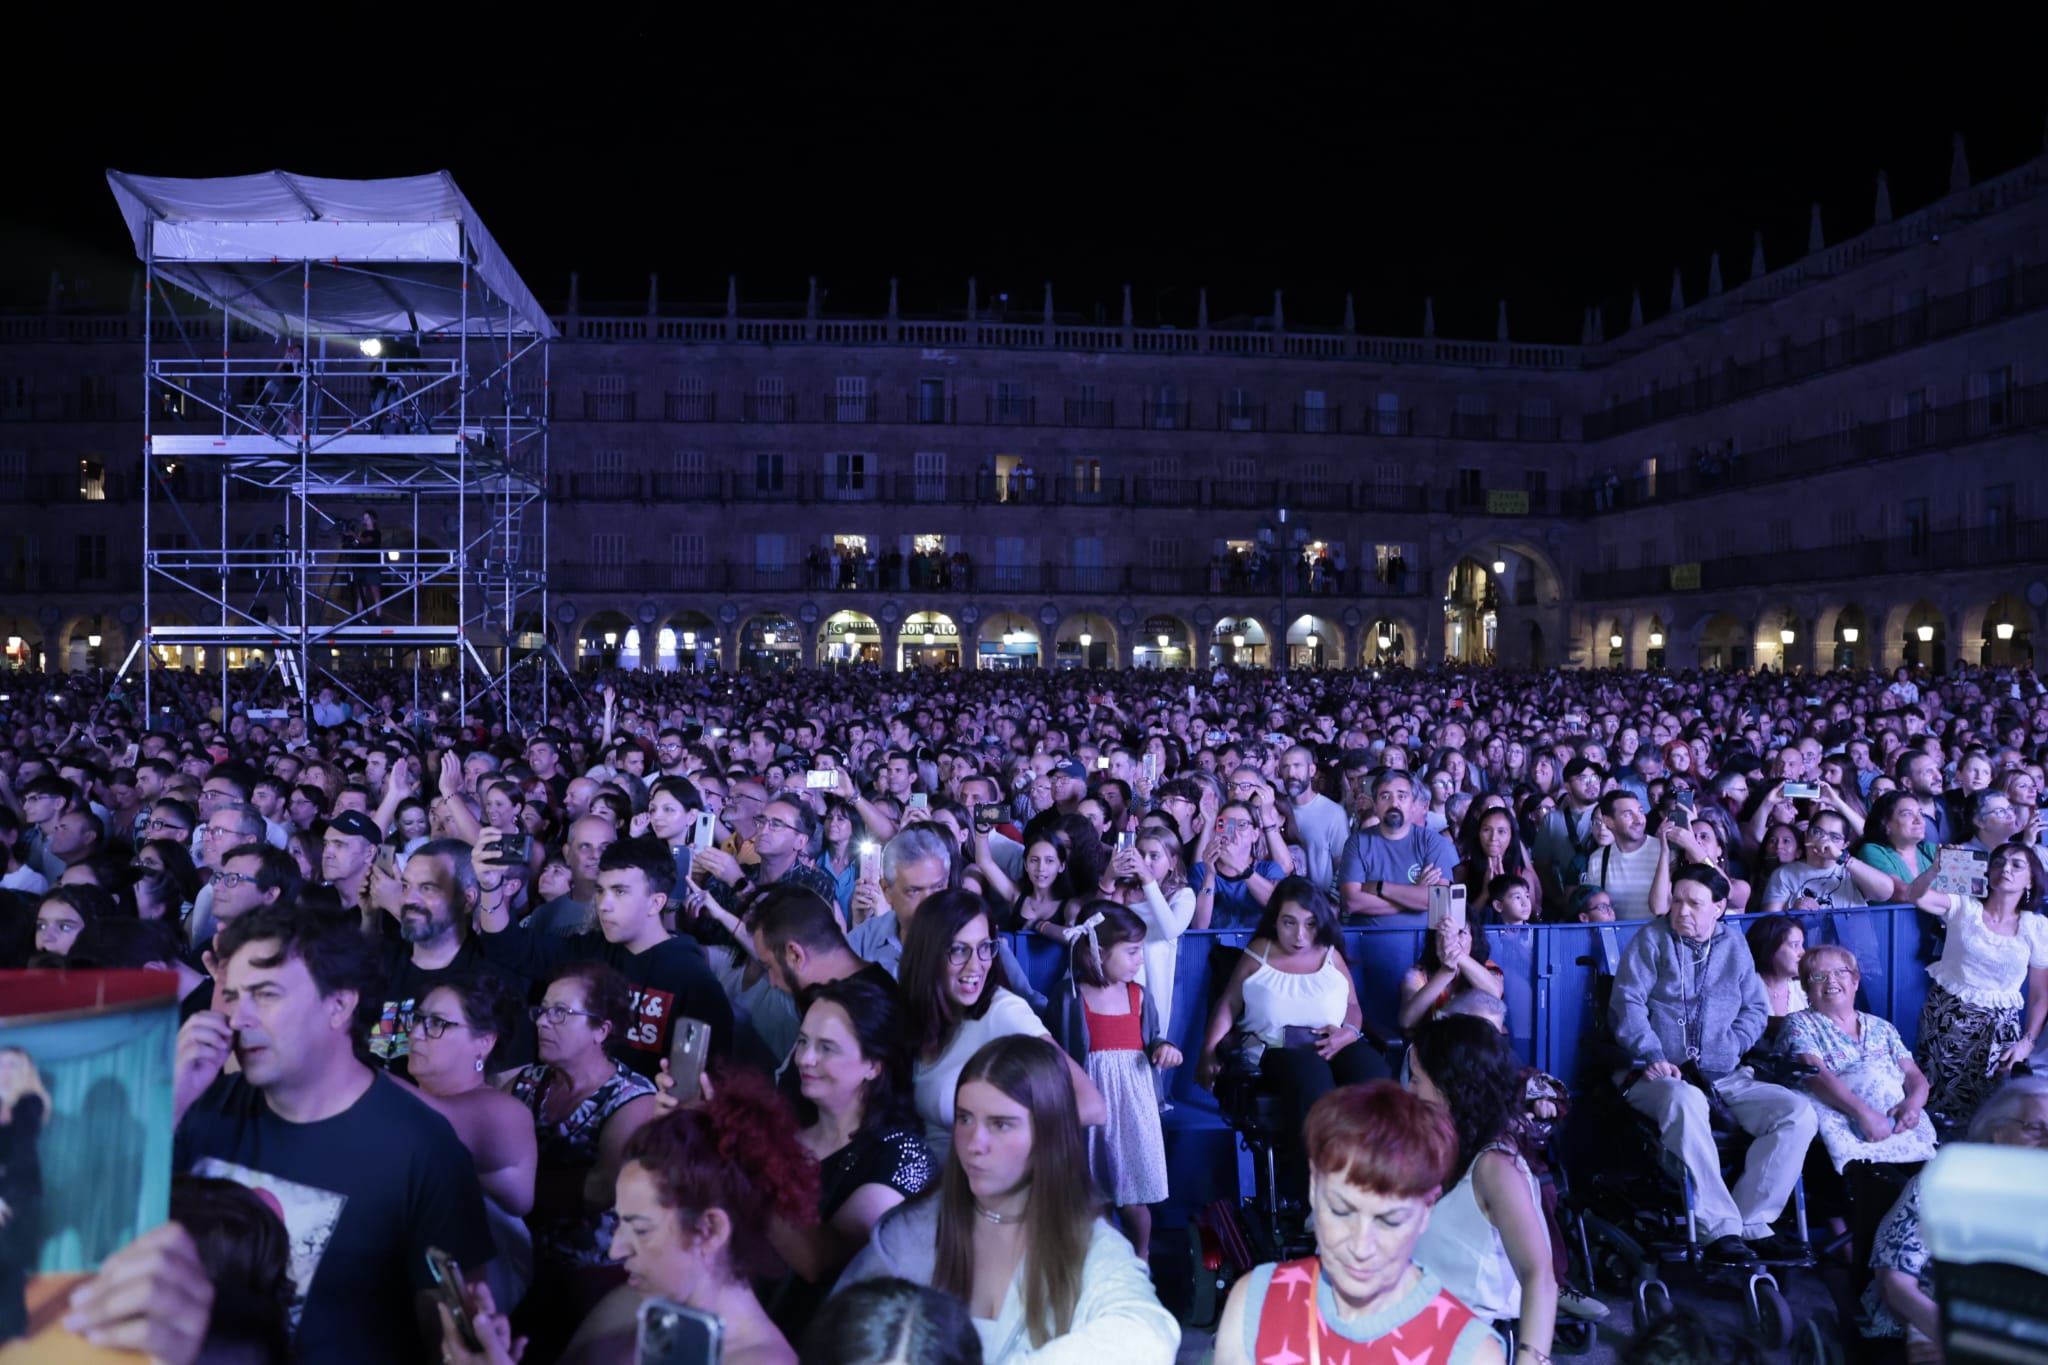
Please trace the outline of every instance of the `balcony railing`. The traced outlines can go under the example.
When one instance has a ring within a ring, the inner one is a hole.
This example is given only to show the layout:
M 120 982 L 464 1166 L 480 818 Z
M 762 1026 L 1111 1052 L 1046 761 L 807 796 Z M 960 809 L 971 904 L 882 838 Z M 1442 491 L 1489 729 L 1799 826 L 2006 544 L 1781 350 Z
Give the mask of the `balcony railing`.
M 894 556 L 869 571 L 864 564 L 852 569 L 823 560 L 799 564 L 627 564 L 557 563 L 549 579 L 556 591 L 625 591 L 880 593 L 915 593 L 977 597 L 1043 593 L 1188 596 L 1242 600 L 1279 597 L 1278 569 L 1268 563 L 1255 575 L 1241 561 L 1191 566 L 955 563 L 950 557 L 921 568 Z M 1420 575 L 1407 575 L 1399 586 L 1380 581 L 1370 570 L 1320 571 L 1298 565 L 1287 583 L 1290 598 L 1398 598 L 1419 596 L 1425 588 Z
M 665 395 L 665 405 L 667 420 L 674 422 L 713 422 L 717 420 L 717 395 L 713 393 L 690 393 L 670 392 Z
M 831 392 L 821 395 L 822 420 L 832 423 L 847 424 L 869 424 L 879 420 L 878 397 L 869 394 L 848 395 Z
M 906 423 L 922 425 L 953 424 L 956 420 L 956 399 L 951 395 L 919 394 L 906 395 Z
M 1231 402 L 1217 404 L 1216 431 L 1266 431 L 1265 405 L 1261 404 Z
M 1828 371 L 1869 362 L 1935 340 L 2048 305 L 2048 261 L 2024 267 L 2004 277 L 1931 299 L 1915 306 L 1857 324 L 1836 334 L 1785 347 L 1751 362 L 1727 365 L 1698 379 L 1660 389 L 1642 398 L 1583 414 L 1584 439 L 1591 443 L 1621 435 L 1679 416 L 1716 407 L 1780 385 L 1799 382 Z
M 1983 396 L 1798 440 L 1771 448 L 1726 455 L 1696 455 L 1693 467 L 1681 470 L 1663 469 L 1628 479 L 1598 480 L 1581 499 L 1590 511 L 1599 513 L 1680 501 L 1713 493 L 1794 479 L 2048 427 L 2048 381 L 1993 396 Z
M 1674 589 L 1674 580 L 1691 583 L 1693 565 L 1677 576 L 1669 564 L 1581 573 L 1579 595 L 1586 600 L 1609 600 L 1780 585 L 1789 582 L 1845 580 L 1884 576 L 1917 575 L 2013 565 L 2048 563 L 2048 520 L 2005 524 L 2001 528 L 1947 529 L 1839 546 L 1703 560 L 1696 565 L 1698 588 Z
M 1026 396 L 990 396 L 985 403 L 986 421 L 987 425 L 1010 426 L 1030 426 L 1036 424 L 1036 399 Z
M 1088 428 L 1113 428 L 1115 424 L 1115 406 L 1113 401 L 1094 399 L 1066 399 L 1064 403 L 1064 425 L 1069 427 Z
M 743 420 L 750 422 L 792 422 L 796 420 L 797 402 L 794 395 L 769 395 L 755 394 L 746 396 L 743 400 Z
M 636 420 L 637 395 L 629 393 L 586 392 L 583 396 L 583 415 L 585 420 L 615 422 Z
M 1304 434 L 1337 434 L 1342 432 L 1343 426 L 1341 405 L 1315 406 L 1295 405 L 1293 409 L 1293 431 Z

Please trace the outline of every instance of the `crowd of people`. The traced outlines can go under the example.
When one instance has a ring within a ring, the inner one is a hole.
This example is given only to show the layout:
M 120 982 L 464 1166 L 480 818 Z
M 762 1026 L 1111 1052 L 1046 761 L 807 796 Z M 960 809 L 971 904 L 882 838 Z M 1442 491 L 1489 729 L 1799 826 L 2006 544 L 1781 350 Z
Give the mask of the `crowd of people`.
M 1802 1169 L 1925 1160 L 1944 1139 L 2048 1146 L 2048 1092 L 2023 1076 L 2048 1020 L 2048 920 L 2040 912 L 2048 692 L 2030 671 L 1960 669 L 1944 677 L 1511 671 L 618 674 L 590 696 L 565 677 L 529 685 L 521 720 L 408 675 L 348 674 L 307 706 L 244 679 L 156 674 L 149 706 L 90 677 L 13 675 L 0 734 L 0 968 L 153 967 L 179 976 L 175 1222 L 123 1250 L 71 1305 L 77 1331 L 175 1359 L 537 1361 L 631 1360 L 640 1306 L 663 1298 L 716 1317 L 728 1361 L 903 1359 L 904 1340 L 957 1341 L 961 1359 L 1172 1361 L 1182 1335 L 1149 1278 L 1153 1212 L 1174 1202 L 1164 1138 L 1173 1071 L 1250 1079 L 1280 1099 L 1279 1195 L 1320 1252 L 1239 1279 L 1217 1332 L 1218 1360 L 1266 1360 L 1301 1322 L 1330 1357 L 1403 1331 L 1454 1361 L 1504 1359 L 1502 1323 L 1522 1365 L 1547 1365 L 1560 1322 L 1607 1312 L 1564 1263 L 1533 1133 L 1563 1122 L 1570 1088 L 1521 1065 L 1508 1022 L 1535 1008 L 1506 969 L 1537 923 L 1642 920 L 1613 972 L 1610 1085 L 1691 1173 L 1706 1258 L 1741 1267 L 1792 1255 L 1784 1208 Z M 1855 954 L 1803 938 L 1802 916 L 1869 904 L 1915 904 L 1941 932 L 1916 1048 L 1859 1003 Z M 1936 1331 L 1912 1185 L 1878 1239 L 1867 1331 L 1927 1343 Z M 1345 954 L 1345 926 L 1428 909 L 1460 886 L 1468 913 L 1433 920 L 1397 993 L 1365 999 Z M 1249 932 L 1248 947 L 1205 999 L 1175 980 L 1179 938 L 1209 928 Z M 1755 1135 L 1737 1178 L 1724 1178 L 1709 1125 L 1718 1117 Z M 435 1300 L 429 1247 L 462 1268 L 469 1321 Z M 1018 959 L 1023 935 L 1058 944 L 1065 978 L 1035 985 Z

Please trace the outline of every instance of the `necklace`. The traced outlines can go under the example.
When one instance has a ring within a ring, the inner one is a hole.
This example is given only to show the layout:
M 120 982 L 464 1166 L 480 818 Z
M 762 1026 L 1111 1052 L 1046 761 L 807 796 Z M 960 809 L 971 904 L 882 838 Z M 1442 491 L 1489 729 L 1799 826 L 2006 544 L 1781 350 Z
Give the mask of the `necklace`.
M 973 1205 L 977 1214 L 994 1225 L 1012 1225 L 1022 1222 L 1026 1215 L 1022 1213 L 1012 1214 L 1000 1214 L 989 1209 L 978 1201 Z

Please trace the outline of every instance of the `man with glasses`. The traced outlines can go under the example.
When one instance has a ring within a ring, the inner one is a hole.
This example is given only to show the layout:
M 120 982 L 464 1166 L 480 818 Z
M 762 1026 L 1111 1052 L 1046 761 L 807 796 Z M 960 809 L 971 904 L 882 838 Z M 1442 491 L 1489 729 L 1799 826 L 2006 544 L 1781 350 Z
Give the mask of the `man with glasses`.
M 195 864 L 208 874 L 222 871 L 222 860 L 228 852 L 248 843 L 266 841 L 265 825 L 259 812 L 252 806 L 229 800 L 215 799 L 212 812 L 194 831 Z M 210 882 L 201 888 L 194 902 L 189 925 L 189 942 L 195 946 L 206 942 L 214 935 L 214 906 L 215 886 Z
M 949 886 L 952 854 L 948 837 L 936 826 L 923 822 L 908 827 L 883 846 L 880 862 L 881 884 L 858 882 L 854 896 L 858 921 L 848 935 L 849 948 L 860 958 L 877 964 L 894 977 L 899 971 L 903 949 L 903 937 L 921 902 Z M 1043 1013 L 1047 999 L 1036 991 L 1005 939 L 996 940 L 1011 990 L 1028 1000 L 1034 1010 Z
M 655 761 L 662 776 L 689 776 L 690 764 L 684 733 L 676 727 L 666 727 L 659 732 L 654 745 Z
M 491 965 L 469 931 L 480 896 L 469 845 L 459 840 L 443 839 L 426 842 L 407 859 L 398 884 L 382 894 L 395 894 L 400 941 L 381 943 L 381 1007 L 370 1031 L 370 1053 L 396 1074 L 404 1074 L 417 1004 L 431 991 L 455 978 L 484 973 Z M 525 981 L 508 983 L 517 997 L 525 996 Z M 519 1050 L 520 1038 L 504 1040 L 512 1050 Z
M 1414 784 L 1408 773 L 1386 768 L 1374 778 L 1371 789 L 1379 824 L 1351 835 L 1345 845 L 1338 875 L 1342 911 L 1348 915 L 1374 916 L 1427 909 L 1430 886 L 1455 880 L 1458 855 L 1449 840 L 1414 819 Z
M 33 777 L 22 787 L 18 802 L 18 811 L 25 825 L 20 857 L 53 884 L 61 878 L 66 865 L 51 852 L 51 844 L 59 819 L 78 802 L 78 793 L 71 784 L 51 773 Z M 23 769 L 29 767 L 25 759 Z

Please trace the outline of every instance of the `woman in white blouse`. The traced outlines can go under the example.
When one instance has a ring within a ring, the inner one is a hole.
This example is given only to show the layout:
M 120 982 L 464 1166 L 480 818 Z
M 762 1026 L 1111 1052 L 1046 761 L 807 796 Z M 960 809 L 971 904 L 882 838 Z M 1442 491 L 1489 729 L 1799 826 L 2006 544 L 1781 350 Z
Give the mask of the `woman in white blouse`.
M 995 1038 L 1016 1035 L 1050 1038 L 1047 1029 L 1027 1002 L 1007 988 L 1003 965 L 997 954 L 993 918 L 983 898 L 967 890 L 948 890 L 921 901 L 904 934 L 898 984 L 915 1050 L 914 1100 L 933 1159 L 942 1163 L 950 1146 L 956 1081 L 969 1057 Z M 1107 1120 L 1102 1096 L 1083 1070 L 1069 1061 L 1081 1123 L 1096 1126 Z
M 1928 969 L 1931 983 L 1920 1021 L 1916 1056 L 1930 1086 L 1927 1109 L 1953 1128 L 1966 1124 L 1979 1106 L 2038 1045 L 2048 1014 L 2048 920 L 2042 917 L 2033 861 L 2026 846 L 2008 841 L 1990 854 L 1986 894 L 1982 900 L 1929 889 L 1937 867 L 1931 862 L 1907 888 L 1907 900 L 1946 921 L 1947 931 L 1941 958 Z

